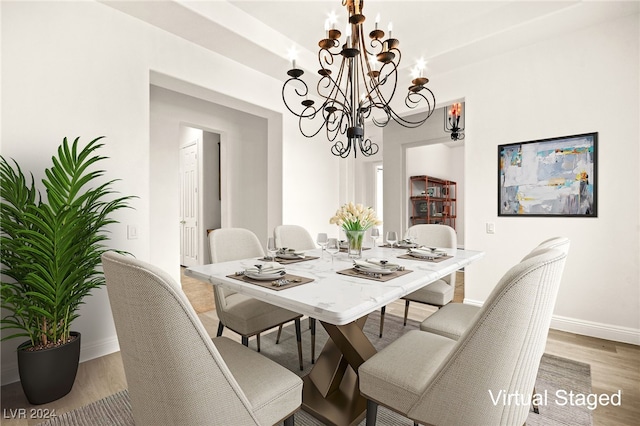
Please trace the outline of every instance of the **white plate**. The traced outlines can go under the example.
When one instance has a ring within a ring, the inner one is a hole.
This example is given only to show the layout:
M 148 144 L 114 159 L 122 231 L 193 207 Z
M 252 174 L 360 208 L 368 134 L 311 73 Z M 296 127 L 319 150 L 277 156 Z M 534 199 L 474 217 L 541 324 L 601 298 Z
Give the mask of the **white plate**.
M 390 274 L 396 272 L 396 270 L 378 268 L 374 267 L 368 268 L 357 265 L 356 264 L 355 269 L 362 272 L 384 275 Z
M 272 273 L 263 273 L 247 272 L 246 271 L 244 275 L 252 279 L 263 281 L 278 279 L 285 275 L 284 271 L 280 271 L 282 272 Z
M 299 254 L 293 253 L 287 253 L 283 254 L 277 254 L 276 257 L 278 258 L 290 260 L 293 259 L 302 259 L 305 257 L 304 254 L 300 253 Z

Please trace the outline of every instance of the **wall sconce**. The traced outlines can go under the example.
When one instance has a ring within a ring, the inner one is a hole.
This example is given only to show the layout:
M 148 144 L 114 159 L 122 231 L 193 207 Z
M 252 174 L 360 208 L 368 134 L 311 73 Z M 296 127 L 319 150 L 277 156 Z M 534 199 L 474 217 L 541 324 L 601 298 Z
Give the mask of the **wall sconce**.
M 449 133 L 451 133 L 451 139 L 454 141 L 461 140 L 465 138 L 464 129 L 464 119 L 462 111 L 462 103 L 455 103 L 447 108 L 447 111 L 444 115 L 444 130 Z

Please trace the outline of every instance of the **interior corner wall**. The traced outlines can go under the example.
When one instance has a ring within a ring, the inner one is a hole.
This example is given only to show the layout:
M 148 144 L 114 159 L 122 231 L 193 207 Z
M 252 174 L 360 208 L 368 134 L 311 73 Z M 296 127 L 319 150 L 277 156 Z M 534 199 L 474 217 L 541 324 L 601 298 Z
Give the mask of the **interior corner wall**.
M 482 303 L 505 272 L 545 238 L 561 235 L 571 238 L 571 245 L 554 313 L 553 328 L 640 345 L 640 215 L 638 197 L 640 182 L 638 163 L 639 153 L 640 34 L 638 14 L 614 20 L 565 34 L 432 78 L 435 93 L 442 99 L 465 98 L 466 113 L 465 166 L 465 231 L 467 248 L 481 250 L 487 253 L 482 260 L 466 268 L 465 300 L 470 303 Z M 497 145 L 526 141 L 598 131 L 598 218 L 498 217 L 497 212 Z M 485 233 L 485 222 L 495 222 L 495 234 Z M 621 111 L 627 119 L 621 124 Z

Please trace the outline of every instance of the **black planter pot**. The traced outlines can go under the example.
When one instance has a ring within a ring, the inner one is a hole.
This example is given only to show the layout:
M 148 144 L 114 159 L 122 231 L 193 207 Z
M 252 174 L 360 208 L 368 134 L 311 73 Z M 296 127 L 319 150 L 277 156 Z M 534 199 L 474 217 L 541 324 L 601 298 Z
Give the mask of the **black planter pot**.
M 25 351 L 24 348 L 31 345 L 30 340 L 22 344 L 17 348 L 19 374 L 23 390 L 29 402 L 35 405 L 47 403 L 59 399 L 70 392 L 74 383 L 79 363 L 80 347 L 80 332 L 71 332 L 71 336 L 77 336 L 74 340 L 64 345 L 53 348 L 36 351 Z

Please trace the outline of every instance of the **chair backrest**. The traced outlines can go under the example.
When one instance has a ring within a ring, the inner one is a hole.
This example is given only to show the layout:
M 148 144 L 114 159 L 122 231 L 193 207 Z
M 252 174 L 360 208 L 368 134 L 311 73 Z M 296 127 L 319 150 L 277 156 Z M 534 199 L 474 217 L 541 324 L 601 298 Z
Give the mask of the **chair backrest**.
M 264 251 L 260 242 L 256 235 L 251 230 L 240 228 L 220 228 L 209 233 L 209 239 L 212 263 L 216 263 L 247 258 L 264 256 Z
M 416 238 L 416 243 L 420 245 L 445 248 L 457 248 L 457 236 L 455 230 L 450 226 L 442 224 L 419 224 L 411 226 L 408 230 L 408 234 Z
M 257 258 L 264 257 L 264 251 L 258 238 L 252 231 L 242 228 L 220 228 L 209 233 L 209 238 L 211 258 L 212 263 L 218 263 L 228 261 L 250 258 Z M 226 314 L 227 308 L 227 298 L 237 292 L 227 289 L 215 284 L 213 288 L 217 314 L 220 320 L 224 324 L 229 324 L 229 319 Z
M 315 242 L 309 232 L 301 226 L 295 225 L 279 225 L 274 228 L 274 234 L 276 247 L 281 248 L 292 248 L 296 250 L 311 250 L 316 248 Z
M 533 389 L 541 357 L 544 351 L 548 332 L 567 253 L 554 249 L 547 249 L 513 267 L 504 275 L 479 312 L 473 324 L 460 338 L 446 360 L 440 365 L 419 401 L 408 413 L 410 417 L 430 424 L 447 425 L 475 424 L 518 425 L 525 423 L 529 409 L 527 400 Z M 503 397 L 512 399 L 504 402 Z
M 431 247 L 448 248 L 457 248 L 457 235 L 455 229 L 447 225 L 441 224 L 419 224 L 409 227 L 407 231 L 408 235 L 415 237 L 415 241 L 417 244 Z M 456 272 L 442 278 L 442 279 L 455 288 L 456 280 Z
M 136 425 L 183 424 L 258 424 L 249 402 L 222 358 L 183 292 L 170 276 L 160 269 L 138 260 L 109 251 L 102 256 L 106 285 L 117 333 Z
M 553 237 L 542 242 L 522 259 L 525 260 L 536 255 L 540 252 L 549 249 L 557 249 L 567 254 L 570 246 L 570 240 L 566 237 Z

